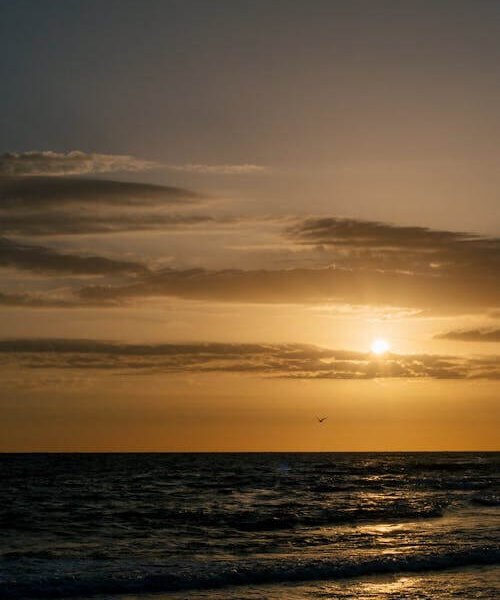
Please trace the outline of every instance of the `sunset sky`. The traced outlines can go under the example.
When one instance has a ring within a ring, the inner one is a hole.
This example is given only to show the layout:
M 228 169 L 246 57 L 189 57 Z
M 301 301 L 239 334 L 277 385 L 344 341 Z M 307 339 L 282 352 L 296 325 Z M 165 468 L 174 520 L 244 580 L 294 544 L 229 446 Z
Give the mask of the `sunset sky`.
M 2 4 L 0 20 L 0 77 L 0 451 L 498 450 L 500 371 L 500 166 L 500 6 L 491 0 L 462 1 L 182 0 L 18 0 Z

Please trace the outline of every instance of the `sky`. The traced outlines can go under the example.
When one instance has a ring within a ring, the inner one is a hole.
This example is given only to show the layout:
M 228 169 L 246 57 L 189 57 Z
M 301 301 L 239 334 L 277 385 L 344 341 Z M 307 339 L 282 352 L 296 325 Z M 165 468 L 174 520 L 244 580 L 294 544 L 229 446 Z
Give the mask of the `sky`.
M 1 5 L 0 188 L 0 451 L 331 451 L 498 450 L 500 371 L 500 213 L 499 206 L 500 6 L 489 0 L 356 1 L 288 0 L 259 1 L 133 0 L 19 0 Z

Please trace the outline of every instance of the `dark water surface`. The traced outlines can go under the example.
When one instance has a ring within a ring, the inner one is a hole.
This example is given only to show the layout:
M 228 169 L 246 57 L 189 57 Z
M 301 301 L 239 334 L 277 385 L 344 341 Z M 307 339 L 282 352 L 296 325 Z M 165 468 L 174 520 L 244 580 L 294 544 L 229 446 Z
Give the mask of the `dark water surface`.
M 265 454 L 0 454 L 0 598 L 65 598 L 122 595 L 132 598 L 161 591 L 161 598 L 491 598 L 500 597 L 499 569 L 500 555 L 500 453 L 419 453 L 411 454 L 275 453 Z M 401 581 L 411 581 L 402 596 Z M 434 586 L 433 596 L 423 595 Z

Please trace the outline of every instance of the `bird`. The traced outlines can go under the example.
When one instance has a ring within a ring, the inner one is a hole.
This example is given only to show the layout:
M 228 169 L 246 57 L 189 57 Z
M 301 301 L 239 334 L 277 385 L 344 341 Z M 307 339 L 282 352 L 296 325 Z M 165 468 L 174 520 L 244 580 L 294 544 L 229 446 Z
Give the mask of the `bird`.
M 316 417 L 319 423 L 323 423 L 327 418 L 328 420 L 328 416 L 324 416 L 326 417 Z

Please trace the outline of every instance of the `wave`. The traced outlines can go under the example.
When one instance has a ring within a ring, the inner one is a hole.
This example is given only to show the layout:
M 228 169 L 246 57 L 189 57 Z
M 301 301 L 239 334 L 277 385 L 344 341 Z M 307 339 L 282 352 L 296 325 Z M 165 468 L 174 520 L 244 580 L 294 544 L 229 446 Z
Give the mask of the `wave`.
M 98 594 L 122 594 L 213 589 L 231 585 L 269 584 L 328 579 L 338 579 L 370 575 L 439 570 L 471 566 L 500 564 L 500 548 L 478 547 L 466 550 L 459 550 L 442 553 L 425 553 L 403 556 L 397 554 L 351 560 L 311 559 L 286 558 L 263 561 L 235 561 L 210 563 L 137 566 L 132 569 L 130 564 L 115 565 L 111 571 L 98 571 L 87 563 L 85 572 L 80 564 L 59 565 L 57 573 L 49 574 L 45 568 L 42 575 L 38 577 L 25 570 L 22 575 L 14 576 L 11 581 L 0 580 L 1 597 L 5 600 L 52 598 L 66 598 Z M 38 570 L 44 566 L 38 563 Z
M 111 516 L 115 526 L 130 527 L 146 532 L 179 530 L 183 528 L 215 528 L 223 532 L 232 531 L 249 533 L 281 531 L 303 527 L 317 527 L 333 525 L 345 525 L 370 522 L 394 522 L 411 519 L 430 519 L 442 517 L 448 505 L 447 501 L 410 502 L 405 499 L 387 501 L 385 505 L 367 503 L 365 506 L 344 504 L 334 505 L 330 507 L 313 507 L 301 503 L 292 504 L 284 503 L 271 506 L 264 503 L 250 509 L 228 511 L 204 509 L 172 509 L 158 508 L 132 509 L 115 512 Z M 3 521 L 0 517 L 0 524 L 4 531 L 40 531 L 44 528 L 50 531 L 56 527 L 56 520 L 26 519 L 17 518 Z M 90 513 L 79 517 L 79 521 L 69 523 L 72 528 L 78 527 L 83 531 L 98 527 L 102 520 L 101 513 Z
M 300 503 L 283 503 L 271 506 L 264 503 L 247 510 L 219 511 L 186 508 L 179 510 L 158 509 L 146 510 L 127 510 L 115 514 L 114 519 L 132 525 L 147 527 L 166 527 L 173 526 L 178 529 L 181 525 L 222 528 L 245 532 L 284 530 L 299 527 L 314 527 L 338 524 L 346 524 L 370 521 L 393 521 L 409 519 L 421 519 L 442 517 L 446 502 L 428 502 L 415 505 L 404 499 L 387 501 L 384 506 L 377 505 L 357 506 L 344 505 L 316 508 Z
M 472 498 L 471 502 L 478 505 L 485 506 L 496 507 L 500 506 L 500 494 L 492 494 L 485 495 L 477 495 Z
M 431 504 L 418 507 L 410 506 L 404 503 L 391 503 L 389 507 L 357 507 L 324 509 L 312 514 L 307 512 L 298 513 L 293 511 L 284 511 L 276 512 L 266 515 L 255 511 L 241 512 L 234 516 L 228 525 L 239 531 L 250 532 L 260 532 L 289 529 L 299 527 L 316 527 L 332 525 L 349 524 L 364 522 L 391 522 L 409 519 L 425 519 L 442 517 L 444 507 L 440 504 Z

